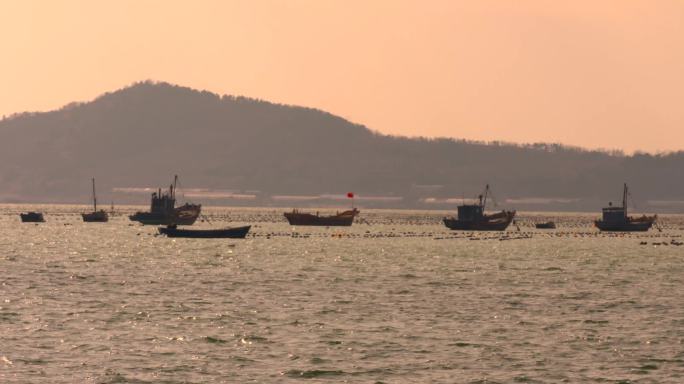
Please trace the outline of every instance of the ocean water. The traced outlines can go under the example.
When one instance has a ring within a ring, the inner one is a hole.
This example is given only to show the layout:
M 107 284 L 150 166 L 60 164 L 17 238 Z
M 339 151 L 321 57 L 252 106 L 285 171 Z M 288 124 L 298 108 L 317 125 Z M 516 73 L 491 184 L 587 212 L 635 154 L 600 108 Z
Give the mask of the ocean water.
M 568 214 L 550 215 L 560 227 L 555 230 L 533 230 L 532 223 L 550 218 L 540 214 L 521 214 L 517 226 L 504 233 L 451 232 L 440 224 L 441 213 L 409 211 L 363 211 L 360 222 L 349 228 L 290 227 L 282 217 L 282 209 L 207 209 L 208 221 L 197 224 L 201 227 L 254 224 L 248 239 L 171 239 L 156 235 L 156 228 L 131 223 L 121 211 L 108 223 L 82 223 L 79 215 L 86 207 L 2 205 L 0 209 L 0 383 L 276 383 L 314 382 L 383 383 L 680 383 L 684 381 L 684 245 L 684 217 L 663 216 L 660 229 L 640 234 L 601 234 L 591 227 L 592 215 Z M 32 209 L 46 211 L 46 224 L 21 224 L 17 213 Z

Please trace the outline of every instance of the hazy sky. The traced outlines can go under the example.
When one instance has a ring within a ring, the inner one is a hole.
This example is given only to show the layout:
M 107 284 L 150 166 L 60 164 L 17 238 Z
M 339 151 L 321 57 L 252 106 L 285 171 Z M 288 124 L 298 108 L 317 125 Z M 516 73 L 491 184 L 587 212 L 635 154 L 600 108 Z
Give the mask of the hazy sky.
M 553 1 L 545 0 L 403 1 L 399 0 L 163 1 L 18 1 L 0 1 L 0 115 L 29 110 L 51 110 L 74 100 L 84 101 L 139 80 L 159 80 L 214 91 L 324 109 L 383 133 L 521 142 L 558 142 L 582 146 L 654 151 L 684 149 L 684 0 Z

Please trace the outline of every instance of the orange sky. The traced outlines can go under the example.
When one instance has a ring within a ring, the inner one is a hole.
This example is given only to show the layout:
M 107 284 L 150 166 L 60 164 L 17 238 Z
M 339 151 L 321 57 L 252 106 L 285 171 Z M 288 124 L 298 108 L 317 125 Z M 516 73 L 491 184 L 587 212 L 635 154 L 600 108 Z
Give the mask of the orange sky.
M 21 1 L 0 2 L 0 115 L 29 110 L 50 110 L 74 100 L 88 100 L 102 93 L 144 79 L 161 80 L 202 89 L 324 109 L 384 133 L 522 142 L 557 142 L 593 148 L 658 151 L 684 149 L 684 2 L 679 0 L 553 1 L 545 0 L 453 1 L 366 0 L 124 1 Z

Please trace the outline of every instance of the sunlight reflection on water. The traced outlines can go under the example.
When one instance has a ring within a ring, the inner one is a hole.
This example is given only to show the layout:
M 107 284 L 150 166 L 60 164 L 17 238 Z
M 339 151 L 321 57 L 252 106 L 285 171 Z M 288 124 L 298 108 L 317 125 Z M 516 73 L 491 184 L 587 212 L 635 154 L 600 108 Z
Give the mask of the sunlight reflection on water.
M 78 206 L 44 206 L 47 224 L 19 224 L 20 206 L 0 206 L 0 224 L 4 233 L 0 246 L 0 381 L 4 383 L 40 382 L 270 382 L 311 380 L 337 382 L 579 382 L 679 382 L 684 371 L 682 286 L 684 247 L 672 244 L 682 240 L 684 221 L 681 216 L 665 216 L 662 232 L 604 235 L 591 228 L 591 216 L 567 214 L 550 215 L 559 225 L 558 230 L 533 230 L 532 223 L 549 217 L 521 215 L 517 227 L 502 233 L 451 233 L 438 222 L 443 213 L 408 211 L 362 211 L 362 223 L 349 228 L 291 228 L 282 217 L 283 209 L 209 209 L 210 222 L 199 223 L 200 227 L 253 224 L 251 235 L 245 240 L 170 239 L 156 235 L 156 229 L 131 223 L 124 215 L 115 215 L 109 223 L 81 223 Z

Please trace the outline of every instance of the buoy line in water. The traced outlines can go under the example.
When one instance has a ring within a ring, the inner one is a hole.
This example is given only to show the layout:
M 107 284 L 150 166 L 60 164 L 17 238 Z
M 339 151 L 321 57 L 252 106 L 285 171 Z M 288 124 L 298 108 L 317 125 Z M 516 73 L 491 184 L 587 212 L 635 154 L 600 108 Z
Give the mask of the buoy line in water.
M 652 233 L 627 233 L 597 232 L 559 232 L 555 233 L 533 232 L 522 232 L 510 231 L 498 233 L 486 232 L 477 232 L 441 233 L 432 231 L 418 232 L 405 231 L 397 232 L 373 232 L 367 231 L 363 233 L 353 232 L 344 232 L 336 231 L 331 233 L 327 231 L 319 232 L 301 232 L 295 231 L 289 232 L 283 231 L 261 232 L 257 230 L 249 234 L 248 238 L 281 238 L 285 237 L 298 239 L 321 238 L 360 239 L 370 239 L 417 238 L 431 238 L 435 240 L 464 240 L 479 241 L 496 240 L 501 241 L 540 238 L 604 238 L 627 239 L 671 239 L 672 244 L 676 243 L 676 238 L 681 238 L 682 234 Z

